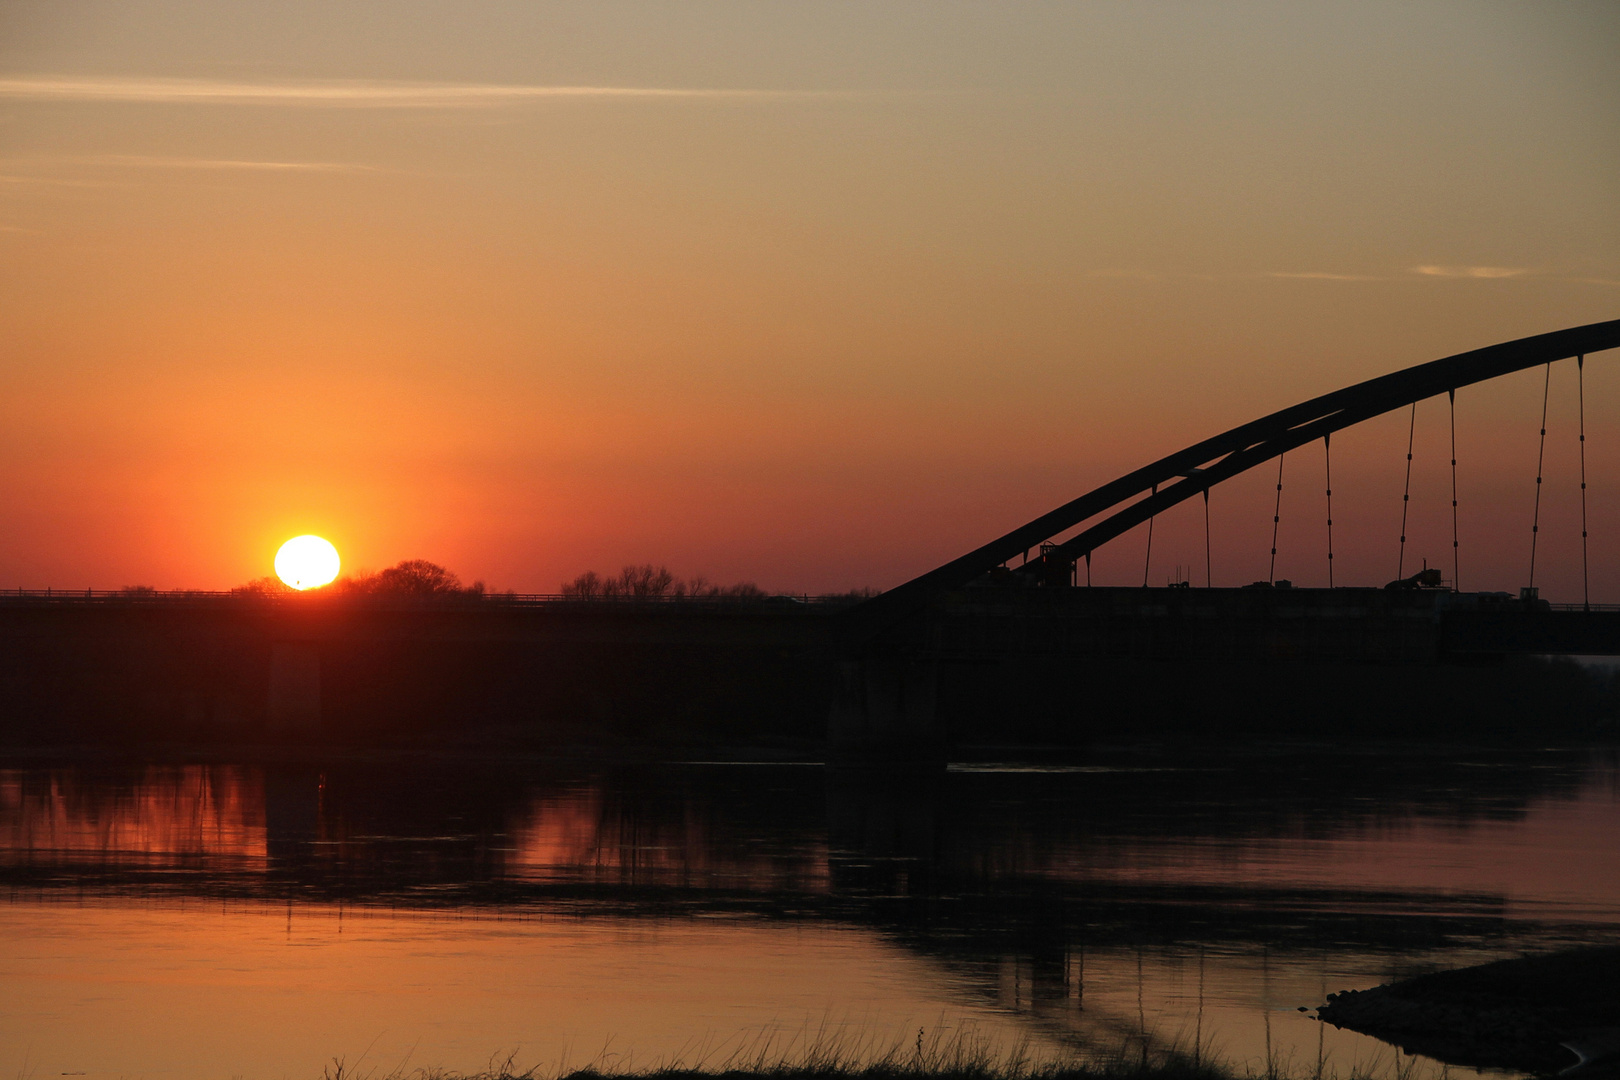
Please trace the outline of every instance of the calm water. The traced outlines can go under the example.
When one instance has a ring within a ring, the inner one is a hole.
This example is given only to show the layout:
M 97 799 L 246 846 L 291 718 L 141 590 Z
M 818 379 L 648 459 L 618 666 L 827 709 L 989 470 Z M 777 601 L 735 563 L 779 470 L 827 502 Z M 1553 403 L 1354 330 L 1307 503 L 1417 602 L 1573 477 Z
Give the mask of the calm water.
M 515 1052 L 517 1064 L 719 1058 L 737 1047 L 833 1039 L 874 1047 L 969 1032 L 1005 1046 L 1156 1053 L 1172 1047 L 1240 1065 L 1439 1076 L 1440 1066 L 1317 1023 L 1308 1012 L 1330 992 L 1558 944 L 1620 939 L 1620 775 L 1612 758 L 1583 752 L 1497 752 L 1423 756 L 1283 752 L 1112 757 L 1070 767 L 972 766 L 925 778 L 850 775 L 816 766 L 690 764 L 628 769 L 539 764 L 490 768 L 338 764 L 324 769 L 245 766 L 29 767 L 0 770 L 0 1074 L 19 1077 L 315 1078 L 334 1056 L 383 1074 L 403 1065 L 475 1069 Z

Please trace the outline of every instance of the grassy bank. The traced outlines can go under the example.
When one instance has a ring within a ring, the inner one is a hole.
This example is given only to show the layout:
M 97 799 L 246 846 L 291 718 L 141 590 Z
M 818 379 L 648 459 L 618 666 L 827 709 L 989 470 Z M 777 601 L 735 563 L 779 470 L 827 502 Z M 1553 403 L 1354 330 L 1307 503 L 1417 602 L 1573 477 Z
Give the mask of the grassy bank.
M 483 1071 L 465 1073 L 429 1068 L 382 1077 L 336 1063 L 326 1070 L 324 1080 L 1242 1080 L 1243 1075 L 1216 1065 L 1177 1058 L 1144 1062 L 1137 1055 L 1098 1060 L 1034 1061 L 1015 1054 L 982 1057 L 969 1055 L 897 1053 L 874 1060 L 858 1061 L 807 1055 L 771 1061 L 743 1058 L 696 1064 L 676 1063 L 637 1067 L 630 1063 L 595 1063 L 579 1068 L 555 1067 L 518 1070 L 510 1060 Z M 1274 1073 L 1267 1080 L 1285 1080 Z
M 701 1039 L 672 1057 L 638 1061 L 634 1054 L 602 1052 L 584 1065 L 573 1066 L 566 1059 L 551 1065 L 518 1069 L 515 1055 L 493 1060 L 487 1069 L 469 1073 L 427 1068 L 383 1074 L 335 1061 L 325 1071 L 324 1080 L 1234 1080 L 1236 1073 L 1173 1047 L 1150 1050 L 1137 1041 L 1123 1042 L 1111 1052 L 1037 1046 L 1025 1040 L 1009 1044 L 969 1025 L 918 1027 L 909 1039 L 880 1035 L 856 1026 L 832 1023 L 818 1027 L 756 1031 L 725 1040 Z
M 661 1068 L 625 1073 L 584 1069 L 554 1074 L 554 1080 L 622 1080 L 627 1076 L 639 1080 L 1233 1080 L 1234 1074 L 1209 1066 L 1193 1066 L 1189 1064 L 1119 1065 L 1048 1065 L 1020 1072 L 972 1069 L 945 1069 L 936 1071 L 925 1068 L 876 1064 L 859 1067 L 818 1069 L 788 1065 L 773 1066 L 762 1069 L 741 1068 L 718 1070 Z M 498 1071 L 470 1074 L 422 1072 L 421 1080 L 528 1080 L 548 1075 L 543 1073 L 504 1073 Z
M 399 1069 L 389 1073 L 350 1066 L 339 1059 L 326 1069 L 323 1080 L 1410 1080 L 1431 1074 L 1397 1054 L 1352 1065 L 1344 1072 L 1332 1067 L 1294 1068 L 1275 1060 L 1261 1067 L 1236 1066 L 1208 1053 L 1173 1045 L 1149 1049 L 1138 1039 L 1126 1039 L 1111 1050 L 1075 1047 L 1037 1049 L 1030 1043 L 1003 1045 L 971 1029 L 918 1029 L 910 1041 L 885 1042 L 864 1032 L 841 1029 L 763 1033 L 717 1045 L 700 1044 L 669 1059 L 637 1060 L 633 1054 L 603 1054 L 581 1067 L 565 1061 L 521 1070 L 513 1057 L 493 1060 L 486 1069 L 470 1072 L 431 1068 Z

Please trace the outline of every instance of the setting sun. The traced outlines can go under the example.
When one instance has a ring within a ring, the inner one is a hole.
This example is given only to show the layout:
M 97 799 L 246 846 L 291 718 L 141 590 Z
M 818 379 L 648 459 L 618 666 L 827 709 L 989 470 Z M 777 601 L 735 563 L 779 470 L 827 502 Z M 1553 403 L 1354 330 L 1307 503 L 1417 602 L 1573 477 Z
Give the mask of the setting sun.
M 302 535 L 286 541 L 277 552 L 274 563 L 276 574 L 283 582 L 294 589 L 305 590 L 326 585 L 336 578 L 340 568 L 340 557 L 334 546 L 323 538 L 312 535 Z

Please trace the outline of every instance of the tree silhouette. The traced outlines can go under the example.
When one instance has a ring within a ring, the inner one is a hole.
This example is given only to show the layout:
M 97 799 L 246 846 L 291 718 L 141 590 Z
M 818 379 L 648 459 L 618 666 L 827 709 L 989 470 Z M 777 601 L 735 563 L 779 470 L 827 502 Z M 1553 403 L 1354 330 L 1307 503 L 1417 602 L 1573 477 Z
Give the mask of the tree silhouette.
M 463 586 L 458 576 L 447 568 L 423 559 L 412 559 L 403 561 L 378 573 L 363 573 L 342 578 L 326 586 L 304 591 L 312 595 L 341 596 L 477 597 L 485 594 L 485 584 L 478 580 L 469 586 Z M 271 575 L 255 580 L 231 590 L 235 594 L 257 596 L 277 596 L 292 595 L 298 592 Z
M 477 583 L 475 589 L 463 588 L 458 576 L 444 567 L 421 558 L 403 561 L 377 574 L 370 579 L 368 591 L 381 594 L 424 596 L 462 594 L 475 591 L 480 594 L 484 591 L 482 583 Z
M 604 578 L 593 571 L 582 574 L 561 586 L 562 596 L 579 599 L 732 598 L 764 597 L 768 594 L 757 585 L 747 582 L 726 586 L 714 585 L 701 575 L 687 580 L 678 578 L 665 567 L 644 564 L 623 567 L 618 575 Z
M 266 597 L 289 595 L 296 591 L 274 576 L 265 576 L 236 587 L 230 590 L 233 594 Z

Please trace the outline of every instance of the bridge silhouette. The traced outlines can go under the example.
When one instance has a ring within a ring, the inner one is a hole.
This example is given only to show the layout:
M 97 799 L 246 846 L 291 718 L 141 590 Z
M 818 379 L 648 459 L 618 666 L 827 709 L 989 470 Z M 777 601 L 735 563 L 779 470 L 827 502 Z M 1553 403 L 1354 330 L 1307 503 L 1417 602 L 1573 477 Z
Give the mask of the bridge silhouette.
M 1590 604 L 1554 608 L 1529 587 L 1515 597 L 1499 593 L 1458 594 L 1430 569 L 1381 588 L 1332 588 L 1331 482 L 1328 487 L 1329 589 L 1298 589 L 1274 577 L 1279 510 L 1273 514 L 1272 578 L 1242 589 L 1182 589 L 1076 587 L 1077 565 L 1104 544 L 1185 501 L 1202 496 L 1207 510 L 1210 489 L 1320 439 L 1328 449 L 1333 433 L 1444 393 L 1452 406 L 1452 545 L 1457 551 L 1455 393 L 1461 388 L 1540 366 L 1574 358 L 1584 380 L 1585 356 L 1620 347 L 1620 319 L 1515 340 L 1421 364 L 1307 400 L 1210 437 L 1119 477 L 839 616 L 845 650 L 839 696 L 832 709 L 834 739 L 853 746 L 912 745 L 934 737 L 942 705 L 941 664 L 985 667 L 1008 658 L 1075 661 L 1260 665 L 1229 688 L 1242 694 L 1258 680 L 1275 683 L 1277 661 L 1342 662 L 1435 666 L 1527 655 L 1612 655 L 1620 652 L 1620 608 Z M 1017 700 L 1012 685 L 1038 678 L 1026 669 L 992 680 L 1002 701 Z M 1587 553 L 1584 396 L 1581 392 L 1582 558 Z M 1401 540 L 1403 560 L 1412 453 L 1409 442 Z M 1539 527 L 1541 471 L 1538 461 L 1531 570 Z M 1101 672 L 1093 671 L 1076 699 L 1095 694 Z M 1541 445 L 1547 434 L 1544 384 Z
M 1077 569 L 1100 546 L 1213 487 L 1366 420 L 1475 383 L 1558 362 L 1620 347 L 1620 319 L 1494 345 L 1382 376 L 1258 418 L 1136 469 L 900 586 L 871 598 L 603 599 L 499 595 L 439 598 L 56 592 L 0 593 L 0 739 L 123 738 L 163 730 L 185 738 L 299 737 L 319 730 L 358 741 L 521 723 L 589 737 L 599 728 L 627 741 L 685 730 L 743 740 L 767 728 L 784 739 L 817 739 L 849 758 L 938 757 L 962 741 L 1080 741 L 1172 726 L 1209 732 L 1335 722 L 1393 735 L 1430 720 L 1521 730 L 1531 717 L 1613 715 L 1615 702 L 1593 704 L 1588 679 L 1518 659 L 1554 655 L 1620 655 L 1620 605 L 1551 605 L 1534 593 L 1457 592 L 1428 570 L 1387 586 L 1296 588 L 1274 577 L 1242 588 L 1092 588 Z M 1582 550 L 1585 554 L 1584 394 Z
M 1333 433 L 1406 406 L 1471 385 L 1573 357 L 1583 366 L 1586 355 L 1620 347 L 1620 320 L 1612 320 L 1516 340 L 1448 357 L 1375 378 L 1283 409 L 1194 444 L 1100 486 L 966 554 L 878 596 L 848 614 L 853 633 L 865 633 L 919 611 L 944 592 L 960 587 L 1039 547 L 1041 555 L 1019 569 L 1046 584 L 1066 584 L 1076 562 L 1109 541 L 1178 504 L 1303 445 L 1330 438 Z M 1045 544 L 1049 540 L 1101 514 L 1080 533 L 1060 543 Z

